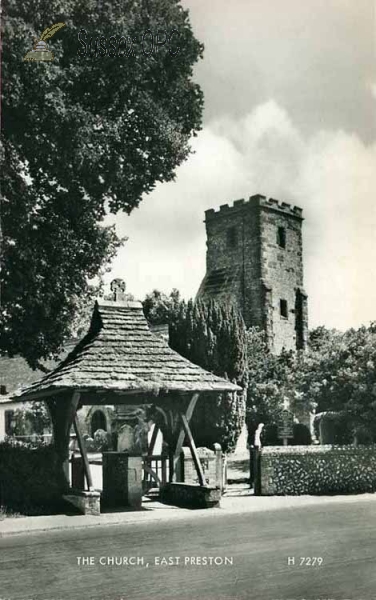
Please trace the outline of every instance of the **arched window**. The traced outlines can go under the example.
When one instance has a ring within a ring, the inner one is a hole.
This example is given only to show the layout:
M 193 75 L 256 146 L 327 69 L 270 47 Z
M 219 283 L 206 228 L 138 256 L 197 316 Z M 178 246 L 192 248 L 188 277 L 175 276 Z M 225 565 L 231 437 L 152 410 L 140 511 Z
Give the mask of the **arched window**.
M 103 429 L 101 430 L 107 431 L 107 427 L 106 418 L 103 412 L 99 410 L 96 410 L 93 414 L 91 420 L 91 436 L 93 437 L 95 433 L 98 429 Z

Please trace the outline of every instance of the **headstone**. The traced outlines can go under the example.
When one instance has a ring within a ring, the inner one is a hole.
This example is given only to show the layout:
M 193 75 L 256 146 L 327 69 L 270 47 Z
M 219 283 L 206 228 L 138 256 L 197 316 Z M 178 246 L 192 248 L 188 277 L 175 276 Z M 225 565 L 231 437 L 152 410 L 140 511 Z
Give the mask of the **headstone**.
M 121 428 L 118 435 L 117 450 L 119 452 L 132 452 L 135 446 L 135 434 L 134 427 L 130 425 L 124 424 Z
M 293 431 L 294 419 L 293 413 L 286 409 L 283 409 L 280 413 L 277 425 L 278 437 L 284 441 L 284 445 L 287 445 L 287 440 L 294 437 Z

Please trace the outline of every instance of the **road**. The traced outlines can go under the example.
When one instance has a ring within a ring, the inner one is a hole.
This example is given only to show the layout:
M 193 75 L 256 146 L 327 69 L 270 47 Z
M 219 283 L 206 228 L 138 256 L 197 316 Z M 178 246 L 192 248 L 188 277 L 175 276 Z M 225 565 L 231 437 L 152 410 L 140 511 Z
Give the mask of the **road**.
M 217 600 L 376 600 L 376 503 L 360 501 L 352 504 L 332 504 L 245 514 L 213 517 L 201 516 L 195 520 L 193 511 L 186 520 L 131 524 L 6 537 L 0 540 L 0 600 Z M 116 559 L 121 565 L 109 564 Z M 172 565 L 162 564 L 170 559 Z M 308 559 L 302 564 L 301 557 Z

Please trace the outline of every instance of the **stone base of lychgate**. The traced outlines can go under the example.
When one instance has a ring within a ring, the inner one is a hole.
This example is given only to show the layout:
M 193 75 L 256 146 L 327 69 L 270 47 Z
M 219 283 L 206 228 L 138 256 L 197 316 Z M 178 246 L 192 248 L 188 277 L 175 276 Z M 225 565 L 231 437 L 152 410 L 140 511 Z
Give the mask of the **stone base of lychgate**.
M 161 498 L 163 502 L 176 506 L 192 508 L 211 508 L 220 506 L 221 490 L 219 487 L 209 486 L 203 486 L 185 483 L 176 483 L 175 482 L 165 484 L 161 489 Z
M 140 510 L 142 501 L 142 456 L 135 456 L 122 452 L 103 452 L 103 481 L 102 506 L 106 508 L 123 508 L 129 507 Z
M 64 500 L 75 507 L 81 514 L 88 515 L 93 515 L 98 516 L 100 513 L 100 492 L 96 491 L 89 491 L 79 490 L 72 488 L 67 494 L 63 495 Z

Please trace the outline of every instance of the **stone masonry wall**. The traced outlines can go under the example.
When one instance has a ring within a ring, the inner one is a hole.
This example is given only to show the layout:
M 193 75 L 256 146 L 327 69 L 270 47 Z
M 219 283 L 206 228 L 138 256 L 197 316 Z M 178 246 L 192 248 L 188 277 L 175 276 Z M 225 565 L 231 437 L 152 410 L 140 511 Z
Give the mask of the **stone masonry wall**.
M 218 211 L 211 209 L 206 212 L 207 250 L 207 273 L 198 293 L 198 297 L 214 297 L 219 299 L 234 300 L 241 310 L 247 327 L 258 326 L 266 330 L 269 347 L 278 354 L 284 346 L 287 350 L 305 346 L 307 338 L 307 300 L 303 288 L 302 226 L 302 209 L 257 195 L 251 197 L 249 201 L 237 200 L 232 206 L 222 205 Z M 280 246 L 277 239 L 278 228 L 284 228 L 286 243 L 284 248 Z M 280 299 L 287 301 L 287 318 L 280 315 Z
M 266 447 L 262 449 L 260 458 L 261 480 L 261 495 L 297 495 L 310 494 L 314 495 L 376 492 L 376 446 L 343 446 L 321 445 L 319 446 L 310 446 Z
M 296 298 L 298 290 L 303 288 L 302 232 L 301 227 L 301 218 L 283 210 L 283 204 L 279 206 L 276 200 L 275 208 L 261 205 L 260 223 L 261 237 L 261 275 L 264 282 L 272 291 L 273 333 L 274 341 L 273 350 L 278 354 L 284 346 L 286 350 L 295 349 L 297 344 L 296 333 Z M 280 226 L 285 232 L 285 249 L 279 246 L 277 240 L 277 233 Z M 280 300 L 287 300 L 287 317 L 281 316 L 280 311 Z
M 223 468 L 224 470 L 222 450 L 219 444 L 215 444 L 215 451 L 205 448 L 198 448 L 197 451 L 206 482 L 209 485 L 223 487 Z M 186 483 L 198 484 L 198 477 L 192 456 L 189 448 L 183 446 L 181 456 L 181 465 L 182 481 Z

